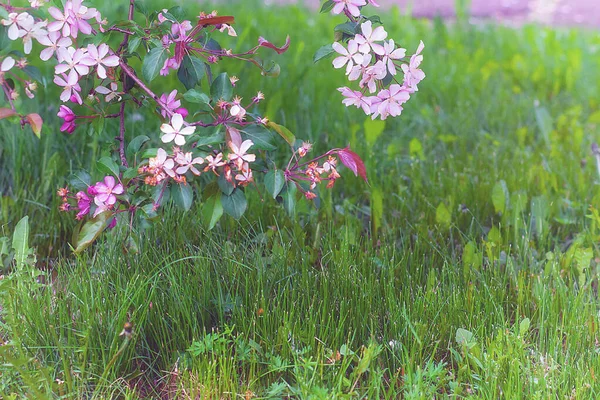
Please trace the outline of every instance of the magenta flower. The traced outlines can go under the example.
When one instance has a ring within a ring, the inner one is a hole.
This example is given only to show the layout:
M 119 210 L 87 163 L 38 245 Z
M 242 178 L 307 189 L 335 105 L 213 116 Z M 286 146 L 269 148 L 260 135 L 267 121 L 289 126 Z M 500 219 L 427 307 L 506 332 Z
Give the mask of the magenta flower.
M 168 58 L 163 65 L 163 66 L 160 71 L 160 76 L 165 76 L 169 74 L 171 68 L 175 70 L 179 68 L 179 64 L 174 56 L 173 58 Z
M 165 93 L 161 95 L 160 100 L 166 107 L 169 111 L 173 112 L 181 106 L 181 101 L 176 99 L 178 93 L 176 89 L 168 93 L 170 94 Z M 161 114 L 165 119 L 167 116 L 167 111 L 161 108 Z M 184 119 L 187 115 L 181 113 Z
M 61 105 L 59 111 L 57 115 L 60 118 L 64 121 L 60 129 L 61 132 L 66 132 L 72 134 L 76 127 L 75 121 L 77 117 L 71 109 L 65 105 Z
M 119 57 L 115 55 L 108 55 L 110 49 L 107 44 L 102 43 L 97 48 L 94 44 L 89 44 L 87 48 L 87 56 L 82 59 L 81 63 L 90 67 L 97 66 L 97 73 L 98 77 L 105 80 L 107 76 L 105 67 L 115 67 L 119 65 Z
M 79 104 L 82 104 L 82 99 L 79 93 L 82 90 L 78 82 L 79 77 L 74 69 L 70 71 L 69 75 L 61 74 L 61 76 L 55 76 L 54 81 L 58 86 L 62 86 L 64 88 L 62 94 L 61 92 L 60 98 L 63 102 L 67 102 L 73 96 L 75 101 Z
M 115 195 L 119 195 L 124 193 L 124 189 L 122 184 L 116 182 L 115 178 L 111 176 L 106 176 L 103 181 L 99 182 L 94 185 L 96 194 L 94 201 L 99 207 L 102 203 L 108 206 L 111 206 L 115 204 L 117 199 Z
M 38 41 L 43 45 L 48 47 L 40 52 L 40 56 L 41 60 L 46 61 L 50 59 L 56 52 L 58 56 L 58 50 L 62 48 L 66 48 L 72 45 L 72 40 L 69 38 L 62 38 L 60 32 L 49 32 L 47 36 L 39 36 Z
M 79 31 L 88 36 L 92 31 L 91 25 L 86 21 L 94 18 L 98 21 L 100 21 L 101 17 L 95 8 L 88 8 L 82 5 L 82 0 L 70 0 L 65 3 L 64 10 L 62 11 L 55 7 L 51 7 L 47 10 L 55 20 L 48 25 L 49 32 L 62 31 L 62 36 L 65 37 L 71 36 L 76 39 Z
M 79 211 L 76 216 L 76 220 L 81 220 L 84 216 L 88 214 L 90 210 L 91 200 L 85 192 L 81 191 L 76 194 L 77 206 L 77 208 Z
M 338 14 L 342 13 L 346 8 L 350 14 L 356 17 L 360 16 L 360 11 L 359 7 L 367 5 L 365 0 L 332 0 L 335 4 L 332 10 L 333 14 Z

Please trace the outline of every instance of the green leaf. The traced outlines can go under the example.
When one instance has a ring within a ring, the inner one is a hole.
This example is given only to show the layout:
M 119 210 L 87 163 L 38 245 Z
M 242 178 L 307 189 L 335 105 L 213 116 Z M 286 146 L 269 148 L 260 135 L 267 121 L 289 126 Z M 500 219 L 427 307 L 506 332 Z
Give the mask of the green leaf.
M 148 17 L 149 13 L 144 1 L 138 0 L 134 3 L 135 10 L 147 17 Z
M 140 150 L 144 144 L 150 140 L 149 136 L 143 135 L 139 135 L 132 139 L 128 145 L 127 148 L 126 152 L 127 156 L 132 156 L 140 151 Z
M 106 156 L 101 158 L 101 159 L 97 161 L 97 167 L 99 171 L 105 174 L 110 174 L 114 176 L 114 177 L 118 177 L 119 175 L 119 167 L 115 161 L 111 158 L 107 156 Z
M 285 179 L 283 171 L 279 170 L 270 170 L 265 176 L 265 186 L 267 190 L 272 196 L 275 199 L 279 194 L 283 188 L 285 183 Z
M 245 195 L 243 191 L 239 189 L 235 189 L 230 196 L 222 195 L 221 198 L 221 203 L 225 212 L 230 215 L 236 219 L 240 219 L 246 210 L 247 206 L 247 201 Z
M 165 62 L 168 57 L 168 54 L 165 48 L 161 46 L 157 46 L 149 51 L 144 59 L 142 66 L 142 74 L 144 78 L 148 83 L 155 79 L 158 75 Z
M 196 86 L 204 76 L 205 72 L 204 62 L 196 57 L 186 55 L 183 59 L 180 67 L 177 74 L 179 80 L 183 83 L 187 90 L 189 90 Z
M 552 118 L 550 114 L 545 107 L 535 107 L 535 113 L 536 121 L 545 143 L 548 147 L 550 144 L 550 136 L 553 129 L 553 122 Z
M 221 193 L 217 193 L 217 194 L 210 197 L 204 202 L 202 210 L 202 219 L 205 226 L 211 231 L 223 214 L 223 206 L 221 200 Z
M 287 182 L 284 189 L 281 193 L 281 196 L 283 200 L 283 204 L 284 208 L 290 217 L 295 217 L 296 200 L 296 196 L 297 188 L 294 182 Z
M 320 8 L 320 13 L 324 13 L 328 12 L 333 8 L 335 4 L 333 1 L 334 0 L 326 0 L 322 5 L 321 10 Z
M 81 191 L 86 191 L 91 184 L 91 178 L 90 174 L 86 171 L 81 170 L 81 171 L 76 172 L 70 176 L 68 180 L 71 187 L 78 191 L 83 190 Z
M 251 147 L 258 149 L 271 151 L 277 149 L 272 143 L 274 139 L 274 134 L 263 125 L 250 125 L 241 130 L 242 136 L 244 140 L 249 139 L 255 144 Z
M 520 322 L 519 327 L 519 333 L 521 336 L 525 335 L 528 331 L 530 327 L 530 320 L 529 318 L 525 318 Z
M 186 211 L 190 210 L 193 200 L 193 190 L 189 184 L 176 184 L 171 187 L 171 195 L 174 202 L 176 206 Z
M 110 219 L 114 215 L 110 212 L 102 212 L 92 219 L 85 223 L 77 234 L 76 247 L 74 251 L 76 254 L 80 253 L 91 245 L 100 235 L 106 228 Z
M 196 147 L 211 145 L 221 143 L 225 140 L 225 136 L 220 126 L 213 128 L 214 132 L 209 135 L 205 136 L 200 136 L 196 141 Z
M 504 214 L 506 210 L 507 204 L 509 200 L 509 192 L 505 181 L 501 180 L 495 184 L 492 190 L 492 200 L 496 214 Z
M 12 240 L 12 247 L 15 251 L 15 261 L 17 266 L 21 266 L 25 265 L 29 251 L 29 246 L 28 242 L 29 238 L 29 231 L 28 216 L 25 216 L 19 221 L 15 227 Z
M 442 202 L 440 202 L 436 210 L 436 223 L 446 228 L 450 226 L 451 222 L 451 214 L 446 205 Z
M 225 174 L 223 173 L 221 174 L 220 174 L 217 180 L 219 188 L 223 194 L 228 196 L 232 194 L 232 193 L 235 189 L 235 186 L 225 178 Z
M 36 81 L 41 83 L 44 80 L 40 71 L 37 67 L 30 65 L 28 65 L 21 69 L 29 76 L 29 77 Z
M 285 127 L 281 125 L 279 125 L 273 122 L 268 122 L 267 126 L 272 129 L 276 132 L 291 146 L 293 146 L 296 140 L 295 136 L 290 130 Z
M 133 36 L 135 37 L 130 37 L 128 44 L 128 52 L 131 54 L 135 52 L 141 43 L 142 39 L 142 38 L 138 36 Z
M 206 107 L 201 107 L 201 111 L 210 111 L 211 107 L 209 106 L 210 102 L 209 96 L 195 89 L 189 89 L 183 96 L 184 100 L 193 103 L 202 105 L 206 105 Z
M 473 333 L 467 330 L 462 328 L 458 328 L 456 332 L 455 338 L 456 342 L 460 345 L 465 345 L 469 343 L 473 340 Z
M 331 44 L 327 44 L 319 48 L 313 57 L 313 62 L 316 63 L 322 59 L 327 57 L 335 52 Z
M 368 146 L 371 147 L 375 144 L 376 140 L 380 137 L 384 130 L 386 125 L 385 121 L 379 120 L 372 120 L 369 116 L 364 122 L 363 127 L 364 125 L 365 138 Z
M 348 22 L 341 24 L 337 25 L 334 29 L 335 32 L 340 32 L 348 35 L 353 36 L 357 33 L 357 29 L 359 25 L 358 23 L 354 22 Z
M 227 73 L 220 73 L 214 80 L 211 86 L 211 95 L 212 99 L 215 103 L 221 100 L 230 101 L 233 95 L 233 87 Z

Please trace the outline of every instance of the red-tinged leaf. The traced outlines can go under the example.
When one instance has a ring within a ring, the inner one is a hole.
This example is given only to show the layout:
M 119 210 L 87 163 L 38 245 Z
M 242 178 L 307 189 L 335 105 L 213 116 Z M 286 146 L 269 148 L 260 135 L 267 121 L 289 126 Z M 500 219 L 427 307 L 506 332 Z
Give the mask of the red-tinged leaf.
M 43 124 L 43 120 L 38 113 L 31 113 L 26 116 L 26 118 L 32 129 L 35 135 L 39 138 L 40 138 L 40 136 Z
M 199 20 L 197 26 L 201 27 L 211 25 L 217 25 L 226 24 L 231 25 L 235 22 L 233 16 L 221 16 L 217 17 L 213 17 L 205 18 Z
M 287 51 L 290 45 L 290 38 L 288 34 L 285 44 L 281 47 L 278 47 L 268 41 L 262 37 L 259 37 L 258 41 L 258 45 L 261 47 L 266 47 L 271 49 L 275 51 L 279 54 L 281 54 Z
M 355 176 L 359 176 L 363 178 L 365 182 L 368 182 L 365 165 L 361 158 L 357 154 L 353 152 L 348 147 L 339 151 L 338 155 L 342 163 L 353 172 Z
M 9 108 L 0 108 L 0 119 L 2 119 L 10 117 L 17 115 L 17 113 L 11 109 Z

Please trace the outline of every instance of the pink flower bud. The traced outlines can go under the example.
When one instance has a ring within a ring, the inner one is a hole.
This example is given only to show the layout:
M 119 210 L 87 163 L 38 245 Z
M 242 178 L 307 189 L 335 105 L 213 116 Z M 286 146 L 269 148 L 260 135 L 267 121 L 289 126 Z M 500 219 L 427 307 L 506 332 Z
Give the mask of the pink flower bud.
M 181 114 L 184 119 L 189 115 L 188 110 L 185 108 L 181 107 L 174 110 L 175 113 Z

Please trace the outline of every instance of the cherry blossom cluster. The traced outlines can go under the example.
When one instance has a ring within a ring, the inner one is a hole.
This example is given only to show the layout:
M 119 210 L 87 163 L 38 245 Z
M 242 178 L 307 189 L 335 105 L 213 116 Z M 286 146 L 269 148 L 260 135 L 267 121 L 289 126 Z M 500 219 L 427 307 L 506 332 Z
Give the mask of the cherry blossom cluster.
M 338 14 L 344 11 L 350 20 L 360 26 L 360 33 L 356 33 L 353 37 L 346 37 L 347 43 L 338 42 L 332 43 L 332 50 L 339 55 L 333 60 L 333 66 L 338 69 L 345 67 L 345 73 L 349 81 L 358 83 L 359 90 L 354 90 L 348 87 L 342 87 L 338 89 L 344 98 L 342 102 L 348 107 L 354 106 L 363 110 L 366 115 L 370 115 L 373 120 L 379 117 L 383 120 L 390 116 L 395 117 L 401 115 L 403 109 L 402 105 L 408 101 L 411 95 L 418 90 L 418 84 L 425 78 L 425 74 L 420 68 L 423 58 L 422 53 L 425 44 L 421 41 L 416 51 L 409 60 L 405 60 L 407 52 L 405 48 L 397 46 L 393 39 L 387 40 L 388 34 L 382 25 L 374 27 L 372 21 L 360 16 L 360 7 L 366 5 L 366 0 L 332 0 L 336 3 L 333 9 L 333 13 Z M 399 78 L 399 71 L 402 71 L 403 77 Z M 378 6 L 373 1 L 369 3 Z
M 106 119 L 118 120 L 117 145 L 111 155 L 96 161 L 103 174 L 97 182 L 87 173 L 69 185 L 58 190 L 61 211 L 74 213 L 77 220 L 89 220 L 80 228 L 95 230 L 93 236 L 116 223 L 118 214 L 127 213 L 130 226 L 135 219 L 151 220 L 167 198 L 177 197 L 176 204 L 188 210 L 194 195 L 191 185 L 203 178 L 197 189 L 209 193 L 203 207 L 213 207 L 202 213 L 210 216 L 208 223 L 211 229 L 224 212 L 239 219 L 245 210 L 245 192 L 251 185 L 259 191 L 259 183 L 274 198 L 286 197 L 286 204 L 293 202 L 298 191 L 311 201 L 319 195 L 319 184 L 330 189 L 341 176 L 341 165 L 367 181 L 365 165 L 359 156 L 348 148 L 336 148 L 310 159 L 311 144 L 296 138 L 291 131 L 260 114 L 261 102 L 265 97 L 261 91 L 247 101 L 236 95 L 237 78 L 224 72 L 217 75 L 213 72 L 224 58 L 251 63 L 260 69 L 262 76 L 278 76 L 279 67 L 258 57 L 258 50 L 269 49 L 280 55 L 290 46 L 289 36 L 280 47 L 260 36 L 256 45 L 243 52 L 236 52 L 215 41 L 237 37 L 233 16 L 219 16 L 215 10 L 186 20 L 180 6 L 153 12 L 135 8 L 135 0 L 129 1 L 128 23 L 109 24 L 97 9 L 84 4 L 83 0 L 67 0 L 62 7 L 51 6 L 44 0 L 30 0 L 30 9 L 0 3 L 0 20 L 7 37 L 22 49 L 0 57 L 0 84 L 10 108 L 0 107 L 0 119 L 20 117 L 21 125 L 30 124 L 37 134 L 43 122 L 38 114 L 19 115 L 19 88 L 31 99 L 37 89 L 35 68 L 28 61 L 29 54 L 37 54 L 41 60 L 53 62 L 53 83 L 60 88 L 57 117 L 61 120 L 60 131 L 73 135 L 79 126 L 96 121 L 92 127 L 101 131 Z M 361 8 L 368 4 L 378 6 L 375 0 L 326 0 L 334 14 L 345 14 L 356 29 L 357 34 L 349 35 L 347 29 L 330 50 L 339 54 L 333 61 L 334 68 L 344 68 L 349 81 L 357 83 L 359 90 L 340 88 L 345 106 L 355 105 L 373 118 L 398 115 L 425 75 L 419 68 L 422 60 L 423 43 L 406 63 L 406 50 L 397 46 L 384 29 L 361 15 Z M 158 120 L 150 132 L 137 132 L 137 137 L 128 137 L 125 123 L 127 113 L 150 104 Z M 286 168 L 278 168 L 271 153 L 282 148 L 274 142 L 279 137 L 291 152 Z M 153 90 L 150 85 L 154 79 L 174 80 L 173 71 L 180 84 L 161 93 Z M 132 57 L 140 57 L 143 63 L 138 70 L 128 63 Z M 206 185 L 207 178 L 216 178 L 218 184 Z M 120 43 L 111 40 L 122 34 Z M 76 245 L 76 251 L 90 244 Z

